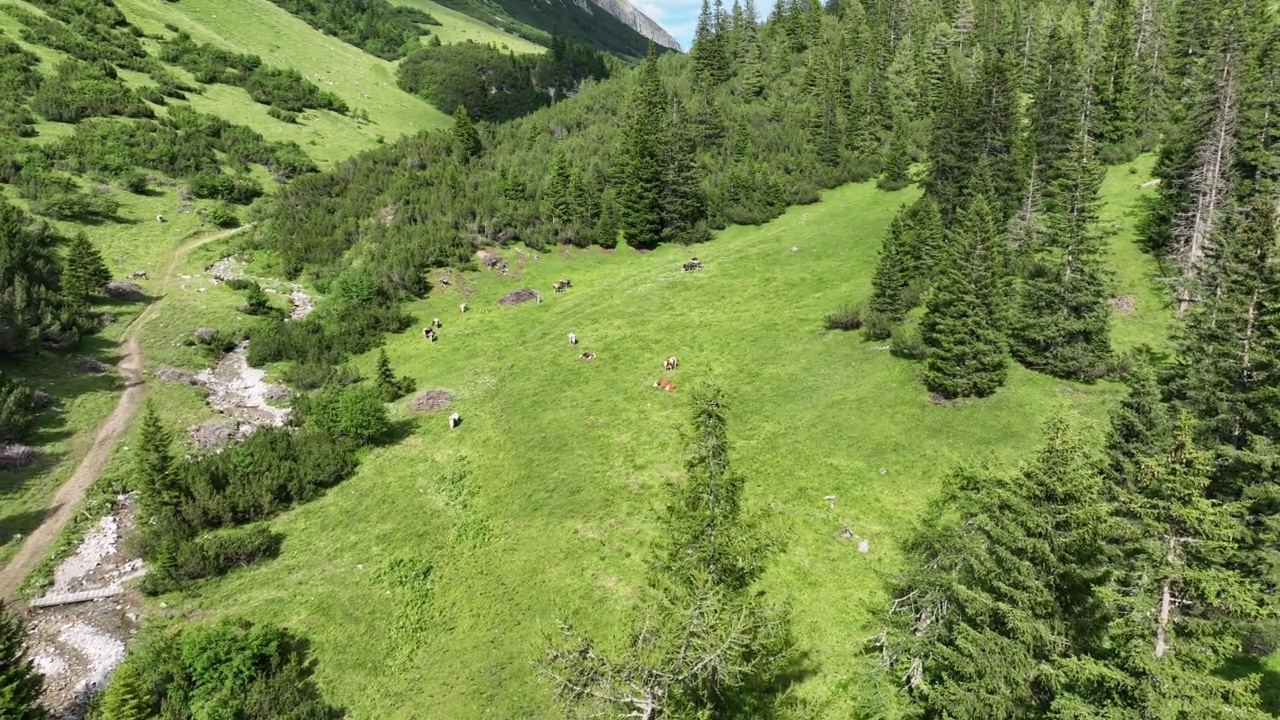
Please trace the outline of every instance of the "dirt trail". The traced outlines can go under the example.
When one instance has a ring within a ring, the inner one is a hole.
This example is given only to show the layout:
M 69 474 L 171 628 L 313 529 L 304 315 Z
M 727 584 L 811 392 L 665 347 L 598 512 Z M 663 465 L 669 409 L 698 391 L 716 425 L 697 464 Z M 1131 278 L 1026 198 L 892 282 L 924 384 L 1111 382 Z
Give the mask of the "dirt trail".
M 14 557 L 0 572 L 0 599 L 11 599 L 26 575 L 49 553 L 53 544 L 80 504 L 87 490 L 103 469 L 117 443 L 141 404 L 144 396 L 143 359 L 139 338 L 140 330 L 163 300 L 163 295 L 144 309 L 126 330 L 120 344 L 120 358 L 117 367 L 126 386 L 112 412 L 98 427 L 92 444 L 69 478 L 58 490 L 47 509 L 52 511 L 35 530 L 28 535 Z M 246 226 L 196 238 L 179 247 L 171 256 L 161 282 L 161 293 L 166 293 L 179 263 L 192 251 L 206 244 L 220 240 L 250 227 Z

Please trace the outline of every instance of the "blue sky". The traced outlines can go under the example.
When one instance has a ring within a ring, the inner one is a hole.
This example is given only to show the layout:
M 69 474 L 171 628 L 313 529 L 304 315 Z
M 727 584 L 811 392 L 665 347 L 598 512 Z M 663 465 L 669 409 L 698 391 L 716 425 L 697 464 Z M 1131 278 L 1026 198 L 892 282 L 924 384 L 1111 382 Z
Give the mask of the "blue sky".
M 701 5 L 701 0 L 631 0 L 633 5 L 668 31 L 680 42 L 682 47 L 687 51 L 691 43 Z M 726 5 L 732 5 L 731 0 Z

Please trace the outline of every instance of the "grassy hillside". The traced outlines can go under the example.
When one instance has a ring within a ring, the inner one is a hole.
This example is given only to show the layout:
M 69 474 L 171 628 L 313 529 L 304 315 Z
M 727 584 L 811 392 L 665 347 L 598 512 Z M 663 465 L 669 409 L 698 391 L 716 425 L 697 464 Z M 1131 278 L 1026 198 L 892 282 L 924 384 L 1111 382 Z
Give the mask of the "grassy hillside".
M 420 323 L 387 343 L 393 365 L 425 388 L 450 388 L 464 425 L 450 432 L 441 413 L 425 416 L 395 446 L 371 451 L 355 478 L 273 524 L 288 536 L 281 558 L 234 574 L 185 598 L 163 597 L 178 613 L 238 614 L 291 626 L 315 641 L 322 684 L 331 699 L 348 707 L 354 717 L 449 717 L 550 717 L 550 698 L 534 672 L 544 635 L 561 614 L 592 631 L 613 630 L 640 579 L 663 481 L 679 476 L 685 390 L 700 378 L 715 378 L 729 391 L 735 464 L 747 476 L 750 501 L 767 512 L 787 548 L 768 580 L 771 592 L 795 605 L 798 635 L 812 670 L 801 689 L 827 719 L 849 717 L 849 707 L 825 702 L 859 674 L 858 647 L 881 612 L 882 578 L 897 566 L 896 545 L 948 467 L 960 460 L 1010 461 L 1036 441 L 1039 421 L 1059 402 L 1099 421 L 1119 390 L 1111 384 L 1076 385 L 1015 368 L 1009 384 L 988 400 L 935 406 L 915 379 L 917 367 L 854 335 L 823 331 L 820 317 L 836 305 L 865 297 L 881 237 L 896 207 L 916 196 L 912 190 L 888 194 L 861 183 L 829 191 L 817 205 L 795 208 L 763 227 L 730 227 L 705 247 L 663 247 L 651 253 L 560 249 L 523 262 L 511 253 L 512 278 L 480 273 L 411 306 Z M 1153 283 L 1156 268 L 1132 246 L 1132 215 L 1149 161 L 1109 174 L 1105 215 L 1125 228 L 1112 239 L 1118 294 L 1134 295 L 1136 311 L 1115 317 L 1117 347 L 1163 342 L 1167 317 Z M 426 605 L 414 606 L 388 578 L 388 565 L 403 558 L 433 566 Z M 502 309 L 495 299 L 521 285 L 543 291 L 543 302 Z M 444 320 L 439 343 L 426 344 L 417 331 L 434 316 Z M 838 535 L 843 524 L 871 544 L 865 556 Z M 706 262 L 706 270 L 686 275 L 679 270 L 691 252 Z M 575 284 L 564 296 L 550 293 L 550 283 L 565 276 Z M 675 393 L 650 387 L 659 376 L 675 380 Z M 661 373 L 663 357 L 679 356 L 677 372 Z M 590 363 L 576 358 L 585 349 L 599 353 Z M 569 331 L 581 338 L 578 347 L 566 346 Z
M 649 40 L 626 24 L 599 8 L 585 9 L 572 0 L 546 0 L 538 2 L 527 0 L 442 0 L 439 4 L 476 19 L 486 25 L 498 27 L 539 43 L 546 43 L 553 32 L 558 32 L 571 43 L 583 44 L 626 58 L 638 59 L 644 57 Z M 418 0 L 404 3 L 418 5 Z M 435 15 L 435 11 L 423 6 Z
M 164 24 L 172 24 L 190 33 L 195 40 L 239 52 L 260 55 L 266 64 L 296 68 L 308 79 L 343 99 L 352 108 L 367 111 L 370 122 L 366 124 L 328 112 L 307 112 L 301 125 L 293 126 L 267 117 L 265 106 L 247 107 L 238 104 L 244 93 L 235 88 L 214 86 L 223 93 L 208 93 L 206 97 L 193 96 L 192 105 L 199 110 L 216 114 L 236 113 L 238 120 L 272 139 L 291 139 L 299 143 L 318 161 L 332 163 L 372 146 L 379 136 L 390 138 L 442 125 L 447 118 L 424 101 L 396 88 L 394 64 L 374 57 L 335 38 L 323 34 L 267 0 L 183 0 L 177 4 L 155 0 L 120 0 L 118 4 L 132 22 L 147 32 L 166 34 Z
M 543 52 L 545 47 L 530 40 L 505 31 L 455 9 L 427 0 L 392 0 L 393 4 L 419 8 L 431 14 L 441 25 L 431 27 L 432 36 L 438 37 L 442 43 L 447 44 L 469 41 L 485 44 L 493 44 L 500 48 L 509 49 L 517 54 Z

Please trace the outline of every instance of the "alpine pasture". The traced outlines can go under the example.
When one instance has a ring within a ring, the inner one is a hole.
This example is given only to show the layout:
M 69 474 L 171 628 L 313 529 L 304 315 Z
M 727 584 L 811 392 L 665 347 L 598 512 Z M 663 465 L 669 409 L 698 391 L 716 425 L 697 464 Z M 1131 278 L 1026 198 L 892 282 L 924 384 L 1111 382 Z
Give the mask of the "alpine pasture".
M 556 250 L 521 262 L 508 251 L 509 277 L 478 270 L 410 307 L 418 323 L 386 344 L 394 368 L 417 379 L 419 389 L 444 388 L 454 392 L 452 409 L 419 415 L 396 403 L 404 437 L 394 445 L 369 451 L 356 475 L 317 500 L 272 522 L 287 537 L 281 557 L 161 600 L 172 614 L 209 618 L 232 615 L 284 625 L 311 639 L 326 696 L 356 717 L 553 717 L 550 694 L 536 672 L 544 640 L 561 616 L 598 636 L 624 631 L 617 623 L 640 585 L 662 483 L 681 477 L 684 394 L 692 384 L 713 378 L 727 390 L 734 466 L 747 477 L 747 496 L 785 547 L 768 578 L 769 593 L 793 605 L 799 645 L 807 655 L 798 696 L 821 702 L 866 671 L 860 647 L 883 616 L 883 581 L 899 564 L 897 545 L 945 472 L 960 462 L 1008 464 L 1038 442 L 1041 420 L 1060 403 L 1099 423 L 1123 389 L 1110 383 L 1076 385 L 1015 368 L 1008 384 L 991 398 L 936 405 L 916 380 L 918 366 L 855 334 L 824 330 L 821 317 L 836 306 L 865 298 L 882 235 L 894 212 L 918 191 L 884 193 L 869 183 L 844 186 L 761 227 L 729 227 L 705 245 L 651 251 Z M 1155 264 L 1132 245 L 1134 213 L 1150 159 L 1110 169 L 1103 220 L 1119 223 L 1112 239 L 1116 295 L 1133 295 L 1135 310 L 1114 316 L 1117 349 L 1163 341 L 1169 310 L 1161 305 Z M 543 300 L 499 308 L 497 298 L 517 287 L 535 288 Z M 424 341 L 420 330 L 436 316 L 443 322 L 438 343 Z M 816 717 L 848 718 L 850 707 L 819 705 Z M 690 254 L 705 262 L 702 271 L 680 272 Z M 669 354 L 679 357 L 679 369 L 665 374 L 661 363 Z M 561 277 L 574 285 L 561 295 L 549 289 Z M 418 568 L 419 583 L 403 582 L 404 567 Z M 659 377 L 676 383 L 672 393 L 652 388 Z M 371 375 L 375 353 L 361 358 L 362 374 Z M 464 423 L 450 431 L 445 418 L 455 410 Z

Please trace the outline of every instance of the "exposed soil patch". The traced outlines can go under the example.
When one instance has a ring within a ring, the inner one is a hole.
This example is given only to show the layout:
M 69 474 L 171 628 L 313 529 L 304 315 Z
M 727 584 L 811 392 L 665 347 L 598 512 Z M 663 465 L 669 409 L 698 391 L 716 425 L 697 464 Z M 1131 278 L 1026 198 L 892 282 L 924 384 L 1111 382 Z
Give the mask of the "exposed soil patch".
M 520 288 L 507 293 L 503 297 L 498 300 L 498 304 L 505 307 L 512 306 L 532 300 L 540 302 L 541 296 L 537 291 L 529 288 Z
M 452 402 L 452 393 L 444 389 L 429 389 L 419 393 L 409 402 L 409 409 L 418 412 L 429 412 L 447 408 Z

